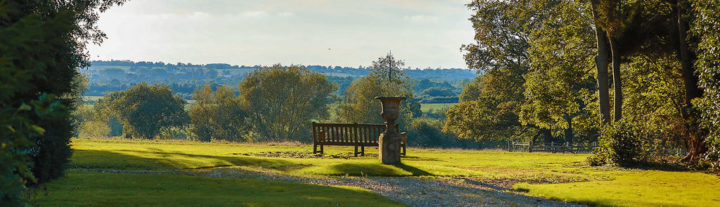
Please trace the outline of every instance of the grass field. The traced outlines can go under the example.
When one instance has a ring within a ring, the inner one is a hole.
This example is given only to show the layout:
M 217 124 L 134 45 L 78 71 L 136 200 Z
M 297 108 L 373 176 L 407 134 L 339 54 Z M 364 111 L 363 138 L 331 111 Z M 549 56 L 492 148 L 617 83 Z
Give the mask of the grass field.
M 458 103 L 424 103 L 422 104 L 421 105 L 421 111 L 423 112 L 427 112 L 431 110 L 437 111 L 440 110 L 446 109 Z
M 39 195 L 36 202 L 37 206 L 239 206 L 356 206 L 360 207 L 375 206 L 404 206 L 361 188 L 351 187 L 336 187 L 285 182 L 248 180 L 181 175 L 153 174 L 127 174 L 90 172 L 78 170 L 71 170 L 66 177 L 48 186 L 48 196 Z
M 116 185 L 120 192 L 104 192 L 113 195 L 125 194 L 121 189 L 142 189 L 138 195 L 144 195 L 136 204 L 141 205 L 167 193 L 190 198 L 203 196 L 205 186 L 212 186 L 222 190 L 212 192 L 227 191 L 218 194 L 215 200 L 257 202 L 240 196 L 235 200 L 222 199 L 254 189 L 255 181 L 231 180 L 216 180 L 209 178 L 178 175 L 159 175 L 147 176 L 148 182 L 129 182 L 143 176 L 89 172 L 82 169 L 143 170 L 157 171 L 162 170 L 189 170 L 202 168 L 227 167 L 292 175 L 311 176 L 384 176 L 463 177 L 486 181 L 490 183 L 501 182 L 516 183 L 514 189 L 531 196 L 596 205 L 637 206 L 685 206 L 720 206 L 720 180 L 717 176 L 699 172 L 691 172 L 627 169 L 608 167 L 590 167 L 585 162 L 587 155 L 579 154 L 528 153 L 493 151 L 420 149 L 409 149 L 402 165 L 383 165 L 374 157 L 332 157 L 345 154 L 353 151 L 350 147 L 325 147 L 326 153 L 322 158 L 306 157 L 298 158 L 256 156 L 268 153 L 283 153 L 305 155 L 312 151 L 312 146 L 303 145 L 239 144 L 205 143 L 177 141 L 153 141 L 97 140 L 75 139 L 72 144 L 75 151 L 72 161 L 73 170 L 69 171 L 68 176 L 57 182 L 49 184 L 49 196 L 39 196 L 36 201 L 41 204 L 86 205 L 76 198 L 101 206 L 102 197 L 83 196 L 83 191 L 72 190 L 77 188 L 87 190 Z M 251 191 L 259 195 L 275 196 L 288 194 L 288 199 L 312 200 L 313 196 L 304 194 L 295 188 L 310 188 L 307 184 L 287 183 L 270 183 L 267 190 Z M 368 200 L 384 205 L 398 204 L 361 189 L 311 185 L 318 190 L 356 195 L 345 201 L 352 203 Z M 333 205 L 337 200 L 319 199 L 317 205 Z M 285 194 L 272 190 L 271 185 L 277 185 Z M 187 190 L 201 187 L 196 194 Z M 378 153 L 372 147 L 367 153 Z M 152 186 L 163 186 L 160 191 Z M 217 203 L 208 206 L 225 204 Z M 224 184 L 238 182 L 232 185 Z

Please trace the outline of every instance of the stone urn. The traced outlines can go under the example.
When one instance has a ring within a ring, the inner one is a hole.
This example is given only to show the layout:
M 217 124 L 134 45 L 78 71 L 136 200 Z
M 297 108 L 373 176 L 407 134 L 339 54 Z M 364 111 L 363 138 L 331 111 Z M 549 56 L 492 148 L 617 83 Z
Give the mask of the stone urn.
M 383 164 L 396 164 L 400 163 L 401 150 L 401 142 L 402 138 L 399 133 L 399 129 L 395 122 L 399 117 L 399 110 L 401 101 L 405 99 L 404 97 L 375 97 L 381 102 L 382 110 L 381 115 L 385 121 L 386 129 L 381 134 L 379 138 L 379 158 Z

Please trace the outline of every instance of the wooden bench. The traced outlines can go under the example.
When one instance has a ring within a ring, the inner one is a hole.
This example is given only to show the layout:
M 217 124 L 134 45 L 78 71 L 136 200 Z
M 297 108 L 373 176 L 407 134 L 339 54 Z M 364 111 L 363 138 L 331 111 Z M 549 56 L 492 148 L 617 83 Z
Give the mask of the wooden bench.
M 354 157 L 361 153 L 364 157 L 364 147 L 379 147 L 379 136 L 385 129 L 385 125 L 381 124 L 364 124 L 320 123 L 312 122 L 313 144 L 313 153 L 324 153 L 324 145 L 351 146 L 355 147 Z M 406 156 L 406 146 L 407 134 L 404 132 L 400 133 L 402 137 L 401 146 L 402 150 L 401 154 Z M 358 148 L 360 148 L 360 152 L 358 152 Z M 318 146 L 320 147 L 318 151 Z

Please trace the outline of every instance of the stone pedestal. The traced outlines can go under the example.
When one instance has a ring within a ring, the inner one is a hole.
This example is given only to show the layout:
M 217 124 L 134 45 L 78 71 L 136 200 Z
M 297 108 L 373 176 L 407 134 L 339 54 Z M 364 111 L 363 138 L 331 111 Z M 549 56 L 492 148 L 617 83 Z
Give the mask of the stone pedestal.
M 402 138 L 398 131 L 398 126 L 394 122 L 399 116 L 399 110 L 400 104 L 404 97 L 377 97 L 375 98 L 381 101 L 382 110 L 381 115 L 385 121 L 386 127 L 385 131 L 379 136 L 379 158 L 383 164 L 399 164 L 401 155 L 401 147 L 400 147 Z
M 401 153 L 401 142 L 402 138 L 400 134 L 393 127 L 389 130 L 387 129 L 380 135 L 379 140 L 379 158 L 383 164 L 399 164 L 401 160 L 400 161 Z

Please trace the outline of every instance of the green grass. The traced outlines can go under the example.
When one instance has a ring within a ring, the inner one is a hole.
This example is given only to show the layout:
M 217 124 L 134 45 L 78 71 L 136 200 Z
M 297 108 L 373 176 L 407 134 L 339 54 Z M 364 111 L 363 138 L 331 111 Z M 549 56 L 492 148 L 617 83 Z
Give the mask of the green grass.
M 356 206 L 360 207 L 375 206 L 404 206 L 395 202 L 364 189 L 346 186 L 329 186 L 284 182 L 218 178 L 209 177 L 166 174 L 124 174 L 91 172 L 80 170 L 71 170 L 65 177 L 48 185 L 47 196 L 40 192 L 35 201 L 38 206 Z
M 431 110 L 437 111 L 439 110 L 446 109 L 458 103 L 424 103 L 422 104 L 421 105 L 421 111 L 423 112 L 427 112 Z
M 580 173 L 567 172 L 566 167 L 583 165 L 587 155 L 539 153 L 514 153 L 489 151 L 428 149 L 419 151 L 411 150 L 403 160 L 403 165 L 393 166 L 380 164 L 376 157 L 351 157 L 347 159 L 293 158 L 272 158 L 241 155 L 268 152 L 312 152 L 312 146 L 308 145 L 297 146 L 279 145 L 272 146 L 264 145 L 182 142 L 128 141 L 98 141 L 81 139 L 73 141 L 74 154 L 72 165 L 77 167 L 136 170 L 171 169 L 187 169 L 226 166 L 238 166 L 297 175 L 316 175 L 320 176 L 335 175 L 405 176 L 420 175 L 449 176 L 469 176 L 493 179 L 522 177 L 551 179 L 557 177 L 583 177 L 588 180 L 594 172 Z M 325 148 L 327 155 L 353 152 L 353 147 L 329 146 Z M 366 153 L 377 153 L 377 148 L 366 148 Z
M 513 188 L 529 191 L 529 195 L 545 197 L 566 201 L 606 206 L 720 206 L 720 181 L 717 176 L 702 173 L 682 172 L 673 172 L 649 170 L 647 171 L 633 171 L 614 177 L 614 180 L 555 184 L 542 184 L 538 185 L 522 184 L 516 184 Z
M 351 153 L 353 147 L 326 146 L 326 156 L 319 158 L 279 158 L 251 156 L 256 153 L 277 152 L 312 152 L 312 146 L 304 145 L 205 143 L 179 141 L 143 141 L 74 139 L 72 144 L 75 151 L 71 165 L 76 168 L 135 170 L 180 170 L 229 166 L 249 170 L 306 176 L 364 175 L 375 176 L 440 176 L 469 177 L 474 179 L 521 182 L 513 187 L 528 195 L 596 205 L 639 206 L 675 205 L 684 206 L 720 206 L 720 180 L 717 176 L 698 172 L 644 170 L 609 167 L 591 167 L 586 164 L 587 154 L 526 153 L 495 151 L 420 149 L 410 148 L 401 165 L 383 165 L 374 157 L 332 158 L 328 155 Z M 376 148 L 366 148 L 366 153 L 378 153 Z M 80 172 L 72 170 L 68 179 L 76 179 L 72 175 Z M 191 177 L 201 182 L 205 178 Z M 62 192 L 67 188 L 56 187 Z M 67 184 L 52 184 L 63 186 Z

